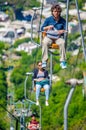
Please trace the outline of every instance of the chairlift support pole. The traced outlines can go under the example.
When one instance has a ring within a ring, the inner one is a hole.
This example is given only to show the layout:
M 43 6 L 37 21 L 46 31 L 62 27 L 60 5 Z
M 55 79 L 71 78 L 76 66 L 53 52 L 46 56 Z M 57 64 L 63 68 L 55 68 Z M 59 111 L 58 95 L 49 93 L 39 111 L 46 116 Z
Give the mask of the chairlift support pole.
M 85 46 L 84 41 L 83 32 L 81 20 L 78 6 L 78 1 L 76 0 L 75 1 L 77 12 L 78 17 L 79 25 L 80 32 L 82 45 L 84 57 L 84 58 L 86 62 L 86 57 Z M 69 0 L 67 0 L 67 5 L 66 18 L 66 29 L 68 32 L 68 22 L 69 8 Z M 67 36 L 66 38 L 66 47 L 67 45 Z
M 83 52 L 85 61 L 86 63 L 86 57 L 85 46 L 84 42 L 83 31 L 82 33 L 83 29 L 82 31 L 82 25 L 81 21 L 80 16 L 78 5 L 78 4 L 77 0 L 75 0 L 76 4 L 76 6 L 78 17 L 79 25 L 81 37 L 82 43 Z
M 66 80 L 66 84 L 67 84 L 71 85 L 71 89 L 70 90 L 67 98 L 64 106 L 64 130 L 68 130 L 68 107 L 70 102 L 75 89 L 76 85 L 82 84 L 83 82 L 82 78 L 81 80 L 75 79 L 71 79 L 67 81 Z
M 64 108 L 64 130 L 68 130 L 68 106 L 71 100 L 73 93 L 75 89 L 75 86 L 73 85 L 72 84 L 71 89 L 66 100 L 66 102 Z
M 53 70 L 52 65 L 52 53 L 50 53 L 50 88 L 52 85 L 52 68 Z

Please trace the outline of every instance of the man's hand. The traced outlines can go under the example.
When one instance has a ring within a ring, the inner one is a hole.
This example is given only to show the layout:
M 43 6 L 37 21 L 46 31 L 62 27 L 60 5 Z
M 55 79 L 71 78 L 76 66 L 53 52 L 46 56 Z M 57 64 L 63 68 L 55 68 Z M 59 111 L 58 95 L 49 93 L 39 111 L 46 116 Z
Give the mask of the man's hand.
M 45 31 L 53 29 L 55 27 L 52 25 L 51 25 L 44 27 L 44 29 Z
M 48 30 L 50 30 L 54 28 L 53 24 L 52 26 L 51 24 L 49 27 L 48 25 Z
M 58 30 L 58 33 L 59 35 L 67 32 L 66 30 Z

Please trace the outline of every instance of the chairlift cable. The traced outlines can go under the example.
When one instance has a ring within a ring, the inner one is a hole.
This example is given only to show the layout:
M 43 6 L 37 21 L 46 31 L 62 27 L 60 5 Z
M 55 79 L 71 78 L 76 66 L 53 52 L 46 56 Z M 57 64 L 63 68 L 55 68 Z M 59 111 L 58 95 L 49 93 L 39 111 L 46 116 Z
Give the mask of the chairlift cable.
M 41 10 L 40 13 L 41 11 L 40 15 L 39 28 L 38 30 L 40 31 L 41 29 L 42 17 L 43 10 L 44 4 L 44 0 L 42 0 L 41 6 Z M 39 40 L 39 36 L 38 34 L 38 38 Z
M 85 50 L 84 39 L 82 31 L 82 25 L 79 11 L 78 5 L 78 1 L 76 0 L 75 0 L 75 3 L 77 12 L 79 25 L 81 38 L 82 45 L 83 53 L 85 61 L 86 61 L 86 55 Z M 69 0 L 67 0 L 67 7 L 66 20 L 67 21 L 66 24 L 66 29 L 68 32 L 68 20 L 69 6 Z M 67 48 L 67 44 L 66 42 L 66 46 Z M 67 43 L 67 38 L 66 41 Z
M 7 110 L 7 108 L 5 108 L 1 103 L 0 105 L 6 112 L 7 112 L 17 121 L 21 124 L 19 119 L 12 114 L 12 113 Z M 23 124 L 21 125 L 25 127 L 23 128 L 28 128 Z M 16 130 L 17 130 L 17 129 L 16 128 Z
M 67 0 L 66 7 L 67 8 L 66 13 L 66 31 L 68 32 L 68 18 L 69 14 L 68 16 L 69 6 L 69 0 Z M 65 32 L 64 36 L 65 40 L 65 50 L 67 47 L 67 45 L 68 33 L 67 34 Z
M 81 37 L 82 46 L 84 58 L 84 59 L 86 63 L 86 57 L 85 48 L 84 39 L 82 31 L 82 25 L 80 15 L 78 6 L 78 2 L 79 1 L 75 0 L 76 6 L 78 17 L 79 25 Z
M 43 0 L 41 6 L 40 10 L 41 8 L 40 20 L 39 25 L 39 31 L 41 27 L 40 26 L 41 26 L 42 14 L 44 2 L 44 0 Z M 31 25 L 31 30 L 32 28 L 31 35 L 31 40 L 33 43 L 33 33 L 32 35 L 33 31 L 33 25 Z M 35 55 L 34 58 L 34 67 L 35 69 L 35 64 L 37 59 L 36 56 L 38 55 Z M 36 53 L 37 54 L 39 46 L 37 46 Z M 31 24 L 33 24 L 33 19 L 32 17 Z M 38 34 L 38 38 L 39 40 L 39 36 Z
M 76 60 L 73 66 L 74 66 L 73 70 L 71 74 L 72 79 L 75 75 L 75 70 L 78 62 L 79 54 L 81 49 L 81 45 L 79 48 L 79 51 L 77 55 Z
M 37 54 L 39 50 L 39 49 L 38 45 L 37 47 L 34 51 L 36 52 L 34 52 L 35 56 L 33 55 L 32 55 L 34 63 L 34 65 L 33 69 L 35 69 L 37 60 Z M 36 54 L 35 55 L 35 53 L 36 53 Z

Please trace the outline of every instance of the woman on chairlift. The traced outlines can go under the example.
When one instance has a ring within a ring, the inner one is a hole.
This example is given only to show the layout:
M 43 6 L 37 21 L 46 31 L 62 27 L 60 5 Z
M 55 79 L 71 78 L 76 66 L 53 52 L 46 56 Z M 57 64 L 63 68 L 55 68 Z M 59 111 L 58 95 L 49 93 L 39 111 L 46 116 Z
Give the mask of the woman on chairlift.
M 41 88 L 44 88 L 45 92 L 46 102 L 45 100 L 45 105 L 48 106 L 49 105 L 48 101 L 49 95 L 49 87 L 50 89 L 49 80 L 48 71 L 42 68 L 42 63 L 40 60 L 37 64 L 37 69 L 34 70 L 33 79 L 35 83 L 36 91 L 36 105 L 39 105 L 39 96 Z

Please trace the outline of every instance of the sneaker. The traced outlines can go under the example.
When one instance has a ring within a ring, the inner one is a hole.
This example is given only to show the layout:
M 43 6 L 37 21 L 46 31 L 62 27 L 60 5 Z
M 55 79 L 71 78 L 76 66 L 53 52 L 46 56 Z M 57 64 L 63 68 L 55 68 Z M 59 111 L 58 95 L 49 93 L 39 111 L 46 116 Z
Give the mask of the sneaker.
M 47 100 L 45 103 L 46 106 L 49 106 L 49 104 Z
M 44 68 L 48 65 L 47 64 L 46 62 L 42 62 L 42 68 Z
M 38 107 L 39 105 L 39 101 L 37 99 L 36 104 Z
M 67 68 L 66 62 L 64 61 L 63 60 L 60 64 L 61 68 L 63 69 Z

